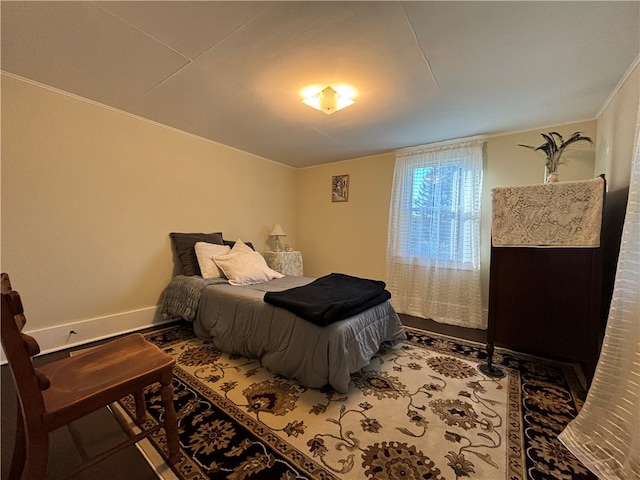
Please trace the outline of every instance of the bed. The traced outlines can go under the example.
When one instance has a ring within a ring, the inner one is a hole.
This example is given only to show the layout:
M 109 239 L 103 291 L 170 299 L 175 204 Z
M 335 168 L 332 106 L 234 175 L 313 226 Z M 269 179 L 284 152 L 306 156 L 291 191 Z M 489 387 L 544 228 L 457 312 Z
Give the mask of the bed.
M 165 317 L 180 317 L 193 322 L 194 331 L 198 337 L 211 340 L 216 347 L 225 352 L 259 359 L 264 367 L 275 373 L 297 380 L 305 386 L 319 388 L 329 385 L 339 392 L 347 392 L 351 374 L 367 365 L 382 345 L 394 345 L 406 339 L 404 329 L 390 301 L 386 300 L 359 313 L 321 326 L 299 316 L 287 309 L 265 302 L 265 295 L 277 295 L 281 292 L 312 284 L 314 278 L 277 275 L 267 280 L 248 284 L 232 284 L 237 277 L 222 275 L 216 278 L 206 278 L 196 273 L 191 275 L 175 275 L 163 295 L 162 312 Z

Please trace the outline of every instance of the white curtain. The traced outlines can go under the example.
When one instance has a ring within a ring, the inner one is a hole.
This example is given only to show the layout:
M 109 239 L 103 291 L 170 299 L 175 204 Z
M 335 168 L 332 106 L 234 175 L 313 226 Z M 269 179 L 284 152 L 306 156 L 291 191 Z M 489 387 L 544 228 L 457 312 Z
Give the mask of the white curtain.
M 483 142 L 473 141 L 421 149 L 397 154 L 389 219 L 387 250 L 387 287 L 392 294 L 392 303 L 398 312 L 471 328 L 486 328 L 487 321 L 482 309 L 480 274 L 480 209 L 483 168 Z
M 578 459 L 601 479 L 614 479 L 623 480 L 640 479 L 640 250 L 640 110 L 636 134 L 636 148 L 632 166 L 629 196 L 613 295 L 604 342 L 594 378 L 585 403 L 577 418 L 572 421 L 558 437 Z

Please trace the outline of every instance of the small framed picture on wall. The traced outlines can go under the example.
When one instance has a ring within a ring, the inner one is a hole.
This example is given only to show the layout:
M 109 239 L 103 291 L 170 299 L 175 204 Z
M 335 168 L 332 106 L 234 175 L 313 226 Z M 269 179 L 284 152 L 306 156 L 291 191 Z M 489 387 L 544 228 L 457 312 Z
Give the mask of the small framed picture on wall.
M 332 177 L 332 181 L 331 194 L 332 202 L 347 202 L 349 195 L 349 175 L 338 175 Z

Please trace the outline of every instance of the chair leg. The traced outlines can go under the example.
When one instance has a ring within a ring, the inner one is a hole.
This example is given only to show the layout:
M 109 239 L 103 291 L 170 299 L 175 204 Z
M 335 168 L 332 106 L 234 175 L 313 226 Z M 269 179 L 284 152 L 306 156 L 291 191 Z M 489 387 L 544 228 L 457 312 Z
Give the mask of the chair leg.
M 174 391 L 172 383 L 173 376 L 172 369 L 162 375 L 161 386 L 161 393 L 164 406 L 164 424 L 167 441 L 169 464 L 175 464 L 179 457 L 179 442 L 177 424 L 177 418 L 173 401 L 174 399 Z
M 141 425 L 145 418 L 146 414 L 146 405 L 143 390 L 138 390 L 134 392 L 134 396 L 136 413 L 136 424 Z
M 14 450 L 11 465 L 10 464 L 9 480 L 19 480 L 23 473 L 26 455 L 25 438 L 25 433 L 22 410 L 19 398 L 17 404 L 16 432 Z
M 40 432 L 33 434 L 30 432 L 26 432 L 26 462 L 23 480 L 42 480 L 45 478 L 48 460 L 49 442 L 49 437 L 48 432 Z

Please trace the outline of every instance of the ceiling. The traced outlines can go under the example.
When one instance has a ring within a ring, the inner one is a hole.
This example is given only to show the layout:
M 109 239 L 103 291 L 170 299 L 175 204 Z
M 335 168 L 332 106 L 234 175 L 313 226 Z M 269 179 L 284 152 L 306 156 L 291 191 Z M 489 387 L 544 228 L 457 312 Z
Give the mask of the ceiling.
M 492 2 L 410 1 L 349 2 L 265 1 L 13 2 L 1 1 L 1 70 L 293 167 L 303 167 L 391 151 L 395 149 L 477 135 L 492 135 L 594 119 L 638 56 L 640 49 L 640 1 L 566 2 Z M 355 104 L 330 116 L 302 104 L 299 91 L 309 84 L 328 85 L 347 82 L 358 90 Z

